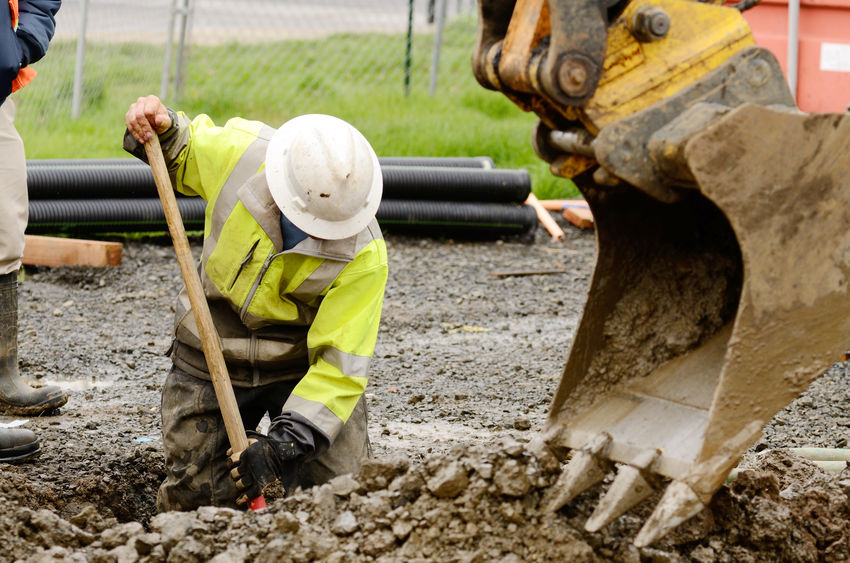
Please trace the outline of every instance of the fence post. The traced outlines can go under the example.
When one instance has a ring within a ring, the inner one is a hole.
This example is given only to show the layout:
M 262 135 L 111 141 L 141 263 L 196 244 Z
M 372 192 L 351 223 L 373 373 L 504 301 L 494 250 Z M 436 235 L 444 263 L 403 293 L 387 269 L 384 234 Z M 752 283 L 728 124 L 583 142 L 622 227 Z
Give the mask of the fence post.
M 168 95 L 171 76 L 174 33 L 174 27 L 177 9 L 176 4 L 177 0 L 172 0 L 165 49 L 161 79 L 160 92 L 159 96 L 161 100 L 166 100 Z
M 413 24 L 414 4 L 414 0 L 408 0 L 408 18 L 406 51 L 405 62 L 404 87 L 405 96 L 409 95 L 410 87 L 411 64 L 412 56 L 412 40 Z
M 80 117 L 84 77 L 84 63 L 86 47 L 86 35 L 89 0 L 83 0 L 81 8 L 81 20 L 77 42 L 74 82 L 73 91 L 71 116 L 74 121 Z
M 441 48 L 443 29 L 445 24 L 447 0 L 438 0 L 439 4 L 437 16 L 437 27 L 435 35 L 435 39 L 430 80 L 429 93 L 433 96 L 436 90 L 438 76 L 439 62 Z
M 191 4 L 191 0 L 183 0 L 183 6 L 180 10 L 182 18 L 177 52 L 174 85 L 174 97 L 175 101 L 179 100 L 182 94 L 183 87 L 185 82 L 185 70 L 187 59 L 185 43 L 190 30 L 192 10 Z

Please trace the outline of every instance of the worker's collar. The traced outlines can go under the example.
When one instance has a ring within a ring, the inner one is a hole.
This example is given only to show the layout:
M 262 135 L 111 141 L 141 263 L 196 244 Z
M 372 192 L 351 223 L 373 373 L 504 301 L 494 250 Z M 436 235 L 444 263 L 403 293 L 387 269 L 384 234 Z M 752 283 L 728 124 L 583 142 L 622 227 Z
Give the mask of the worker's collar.
M 308 237 L 306 233 L 293 224 L 286 216 L 281 213 L 280 216 L 280 225 L 282 236 L 282 246 L 283 250 L 289 250 Z
M 272 197 L 266 180 L 264 171 L 260 171 L 251 177 L 237 192 L 238 198 L 273 243 L 277 252 L 290 252 L 332 259 L 351 261 L 356 254 L 357 235 L 343 239 L 335 240 L 316 239 L 307 236 L 297 241 L 291 248 L 286 246 L 281 221 L 281 213 Z

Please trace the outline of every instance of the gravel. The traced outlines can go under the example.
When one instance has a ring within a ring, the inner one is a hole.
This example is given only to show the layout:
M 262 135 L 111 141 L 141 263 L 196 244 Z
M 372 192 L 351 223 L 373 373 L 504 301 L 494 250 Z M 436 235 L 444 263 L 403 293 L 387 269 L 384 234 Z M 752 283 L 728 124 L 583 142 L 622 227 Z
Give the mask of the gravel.
M 710 527 L 703 518 L 686 530 L 691 535 L 639 552 L 630 545 L 639 517 L 625 516 L 603 534 L 580 533 L 589 500 L 544 517 L 532 509 L 557 476 L 558 464 L 538 457 L 528 444 L 541 429 L 579 321 L 594 263 L 595 235 L 563 224 L 567 238 L 554 243 L 542 229 L 528 237 L 494 241 L 468 241 L 387 235 L 390 270 L 382 320 L 367 393 L 374 461 L 350 482 L 274 500 L 266 517 L 218 509 L 154 516 L 153 501 L 164 471 L 159 422 L 160 389 L 171 364 L 166 354 L 171 338 L 174 297 L 183 284 L 169 239 L 124 241 L 123 264 L 110 268 L 28 268 L 20 289 L 19 353 L 23 375 L 35 384 L 58 383 L 73 393 L 67 405 L 56 415 L 32 419 L 24 425 L 39 433 L 44 451 L 36 463 L 0 467 L 0 496 L 7 499 L 0 529 L 17 530 L 0 541 L 0 561 L 44 557 L 106 561 L 223 559 L 255 560 L 263 553 L 287 554 L 291 560 L 544 560 L 569 552 L 577 560 L 769 560 L 776 556 L 790 560 L 838 560 L 847 530 L 832 522 L 833 535 L 808 533 L 815 547 L 806 552 L 753 540 L 736 552 L 732 530 L 754 515 L 753 503 L 771 506 L 769 514 L 789 513 L 786 526 L 806 528 L 806 519 L 791 517 L 812 507 L 773 494 L 773 488 L 794 465 L 755 452 L 795 446 L 846 447 L 850 423 L 848 412 L 848 363 L 836 363 L 809 390 L 775 417 L 746 459 L 764 472 L 722 491 Z M 812 486 L 833 505 L 833 516 L 846 519 L 847 501 L 838 477 L 822 475 Z M 480 510 L 480 521 L 463 512 L 454 544 L 445 537 L 454 524 L 427 511 L 457 511 Z M 182 528 L 197 545 L 168 536 Z M 421 545 L 431 545 L 430 555 L 410 555 Z M 315 547 L 332 536 L 331 550 Z M 199 241 L 192 240 L 193 252 L 200 253 Z

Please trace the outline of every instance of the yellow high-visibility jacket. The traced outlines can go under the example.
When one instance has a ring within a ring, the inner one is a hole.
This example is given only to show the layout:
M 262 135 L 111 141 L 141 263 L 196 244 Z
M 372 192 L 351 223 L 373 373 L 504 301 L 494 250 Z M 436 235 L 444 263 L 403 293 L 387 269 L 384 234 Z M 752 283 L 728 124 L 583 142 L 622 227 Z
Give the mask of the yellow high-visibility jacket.
M 283 408 L 307 419 L 332 441 L 348 419 L 366 387 L 368 366 L 375 347 L 388 271 L 385 244 L 376 220 L 355 236 L 340 240 L 317 240 L 309 237 L 284 251 L 279 211 L 271 196 L 264 174 L 265 149 L 275 130 L 263 123 L 237 118 L 229 120 L 223 127 L 216 126 L 208 116 L 200 115 L 190 122 L 185 115 L 172 113 L 174 124 L 160 139 L 174 188 L 185 195 L 198 195 L 207 201 L 203 251 L 199 272 L 234 386 L 257 386 L 287 379 L 301 378 Z M 172 358 L 176 366 L 195 376 L 210 379 L 195 321 L 185 289 L 178 298 Z M 140 157 L 144 152 L 129 135 L 125 137 L 125 148 Z

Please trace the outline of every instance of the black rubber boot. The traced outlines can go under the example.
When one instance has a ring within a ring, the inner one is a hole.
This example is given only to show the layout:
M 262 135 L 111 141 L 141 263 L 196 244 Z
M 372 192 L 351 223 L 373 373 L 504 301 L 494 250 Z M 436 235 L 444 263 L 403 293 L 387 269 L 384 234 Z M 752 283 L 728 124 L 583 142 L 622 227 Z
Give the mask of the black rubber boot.
M 17 279 L 17 271 L 0 276 L 0 412 L 13 415 L 32 416 L 40 415 L 64 405 L 68 399 L 68 395 L 56 386 L 49 386 L 34 388 L 26 384 L 19 375 L 17 353 L 17 322 L 18 318 Z
M 13 464 L 25 461 L 39 455 L 41 451 L 38 438 L 32 431 L 24 429 L 4 429 L 0 428 L 0 463 L 6 463 Z

